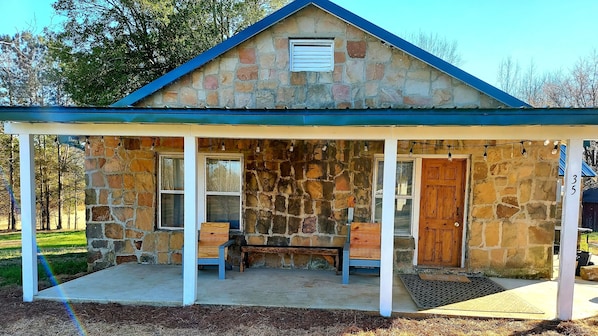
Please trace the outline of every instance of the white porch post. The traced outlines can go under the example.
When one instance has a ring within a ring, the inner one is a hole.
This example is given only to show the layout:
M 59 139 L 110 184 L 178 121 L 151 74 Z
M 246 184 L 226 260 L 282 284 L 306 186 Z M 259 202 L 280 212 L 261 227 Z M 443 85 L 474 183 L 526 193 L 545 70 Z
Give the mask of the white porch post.
M 396 174 L 397 139 L 392 138 L 386 138 L 384 145 L 384 163 L 383 186 L 382 211 L 381 236 L 380 295 L 380 315 L 387 317 L 391 316 L 392 311 L 393 269 L 394 241 L 395 196 Z
M 22 246 L 22 270 L 23 292 L 23 301 L 28 302 L 32 302 L 34 297 L 38 292 L 38 279 L 37 256 L 36 233 L 36 203 L 35 186 L 34 163 L 34 156 L 33 135 L 29 134 L 19 134 L 20 158 L 21 203 L 21 224 Z
M 198 237 L 197 208 L 198 204 L 197 183 L 197 139 L 193 136 L 184 136 L 184 239 L 183 262 L 183 305 L 191 305 L 195 303 L 197 292 L 197 249 Z
M 575 275 L 578 228 L 580 207 L 582 159 L 583 147 L 583 139 L 569 139 L 567 147 L 567 151 L 565 175 L 565 189 L 561 228 L 560 245 L 560 255 L 557 300 L 557 318 L 561 320 L 571 320 L 572 316 Z

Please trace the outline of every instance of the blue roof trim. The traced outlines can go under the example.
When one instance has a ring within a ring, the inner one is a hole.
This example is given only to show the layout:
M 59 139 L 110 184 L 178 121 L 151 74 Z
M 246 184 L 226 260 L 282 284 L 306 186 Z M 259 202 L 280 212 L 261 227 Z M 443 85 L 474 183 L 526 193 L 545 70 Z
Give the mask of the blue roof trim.
M 183 123 L 207 125 L 262 125 L 285 126 L 495 126 L 531 126 L 535 125 L 564 126 L 598 125 L 598 109 L 586 108 L 582 109 L 550 108 L 526 109 L 441 109 L 425 108 L 403 109 L 319 109 L 315 110 L 257 109 L 220 109 L 174 108 L 112 107 L 0 107 L 0 120 L 19 122 L 99 123 L 149 123 L 178 124 Z
M 559 170 L 559 176 L 564 176 L 565 169 L 566 163 L 566 145 L 561 145 L 560 148 Z M 582 177 L 594 177 L 597 175 L 596 174 L 593 170 L 586 162 L 582 161 Z M 585 196 L 585 191 L 584 193 L 584 198 Z
M 134 104 L 183 76 L 198 68 L 268 28 L 307 6 L 312 4 L 349 23 L 375 36 L 385 42 L 401 50 L 439 70 L 465 83 L 510 107 L 530 107 L 530 105 L 485 82 L 474 76 L 435 56 L 380 27 L 335 4 L 328 0 L 297 0 L 289 2 L 289 4 L 235 35 L 153 81 L 116 102 L 111 106 L 130 106 Z

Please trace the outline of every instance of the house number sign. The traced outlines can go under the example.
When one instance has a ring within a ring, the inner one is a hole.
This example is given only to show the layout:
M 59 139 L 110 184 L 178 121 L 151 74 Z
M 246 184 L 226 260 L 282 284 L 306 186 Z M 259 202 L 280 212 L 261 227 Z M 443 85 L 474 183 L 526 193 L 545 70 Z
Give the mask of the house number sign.
M 571 195 L 575 195 L 577 192 L 576 186 L 577 182 L 578 176 L 577 174 L 574 174 L 571 188 Z

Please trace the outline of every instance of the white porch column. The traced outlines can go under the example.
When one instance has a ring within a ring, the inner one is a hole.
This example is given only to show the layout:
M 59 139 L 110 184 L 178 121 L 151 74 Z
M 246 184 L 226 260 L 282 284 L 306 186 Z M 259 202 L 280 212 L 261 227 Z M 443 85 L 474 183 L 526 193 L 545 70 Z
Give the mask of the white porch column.
M 33 135 L 29 134 L 19 134 L 20 158 L 20 172 L 21 194 L 21 224 L 22 246 L 22 270 L 23 292 L 23 301 L 28 302 L 32 302 L 34 297 L 38 292 L 38 279 L 37 256 L 36 233 L 36 203 L 35 184 Z
M 184 136 L 184 239 L 183 262 L 183 305 L 190 305 L 194 304 L 197 296 L 197 251 L 198 237 L 197 208 L 198 204 L 197 181 L 197 139 L 193 136 Z
M 577 247 L 578 229 L 581 196 L 581 177 L 582 165 L 583 139 L 569 139 L 567 146 L 567 153 L 565 175 L 565 184 L 564 201 L 562 213 L 562 217 L 560 243 L 560 252 L 557 300 L 557 318 L 561 320 L 572 320 L 573 301 L 575 278 L 576 256 Z
M 395 204 L 396 168 L 397 146 L 397 139 L 391 138 L 386 138 L 384 145 L 384 163 L 383 186 L 382 211 L 381 236 L 381 256 L 380 279 L 380 315 L 387 317 L 391 316 L 392 310 L 393 280 L 394 231 Z

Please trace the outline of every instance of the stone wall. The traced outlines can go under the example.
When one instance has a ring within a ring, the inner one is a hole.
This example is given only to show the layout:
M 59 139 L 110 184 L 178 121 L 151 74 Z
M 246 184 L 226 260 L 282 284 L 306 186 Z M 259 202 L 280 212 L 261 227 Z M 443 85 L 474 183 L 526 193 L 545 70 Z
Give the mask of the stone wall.
M 219 57 L 140 102 L 140 106 L 262 108 L 348 108 L 455 107 L 498 107 L 504 105 L 465 84 L 446 75 L 397 49 L 391 48 L 378 39 L 314 7 L 309 6 Z M 334 38 L 334 72 L 289 72 L 289 38 Z
M 260 140 L 257 153 L 258 140 L 198 139 L 200 152 L 216 151 L 215 146 L 224 140 L 227 150 L 243 153 L 245 158 L 243 213 L 244 230 L 238 234 L 238 243 L 277 245 L 342 246 L 346 240 L 347 200 L 352 195 L 356 197 L 355 221 L 370 221 L 374 156 L 383 152 L 383 142 L 370 142 L 366 153 L 362 141 L 298 141 Z M 559 156 L 550 153 L 552 149 L 539 143 L 525 143 L 527 158 L 521 155 L 521 145 L 517 142 L 458 141 L 454 142 L 436 141 L 414 146 L 414 156 L 431 156 L 446 155 L 449 144 L 454 155 L 466 155 L 470 160 L 465 256 L 467 270 L 490 275 L 545 278 L 551 276 L 554 227 L 558 222 L 555 198 Z M 183 151 L 182 138 L 93 138 L 86 152 L 86 179 L 87 231 L 90 269 L 94 270 L 125 262 L 176 264 L 181 262 L 183 237 L 182 231 L 156 230 L 156 151 L 170 152 Z M 332 268 L 333 261 L 321 256 L 254 255 L 250 261 L 253 266 L 308 269 Z M 413 237 L 395 237 L 394 272 L 412 272 L 415 242 Z M 406 155 L 411 147 L 411 141 L 399 141 L 399 154 Z M 239 265 L 238 247 L 230 249 L 231 261 Z M 484 161 L 484 145 L 488 145 L 487 157 Z

